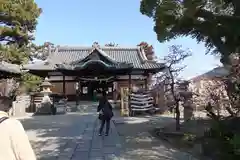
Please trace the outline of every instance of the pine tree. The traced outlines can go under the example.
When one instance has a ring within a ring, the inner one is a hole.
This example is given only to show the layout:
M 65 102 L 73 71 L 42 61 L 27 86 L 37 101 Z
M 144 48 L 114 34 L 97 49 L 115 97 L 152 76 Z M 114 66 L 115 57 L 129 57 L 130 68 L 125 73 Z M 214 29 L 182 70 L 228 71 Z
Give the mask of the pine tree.
M 38 17 L 40 16 L 41 10 L 35 2 L 34 0 L 0 0 L 0 24 L 1 22 L 0 29 L 0 59 L 11 63 L 18 64 L 24 64 L 28 62 L 31 54 L 31 43 L 34 38 L 33 34 L 36 29 Z M 28 85 L 29 84 L 34 84 L 38 82 L 40 78 L 27 73 L 22 76 L 22 84 L 27 84 L 29 89 L 33 87 Z

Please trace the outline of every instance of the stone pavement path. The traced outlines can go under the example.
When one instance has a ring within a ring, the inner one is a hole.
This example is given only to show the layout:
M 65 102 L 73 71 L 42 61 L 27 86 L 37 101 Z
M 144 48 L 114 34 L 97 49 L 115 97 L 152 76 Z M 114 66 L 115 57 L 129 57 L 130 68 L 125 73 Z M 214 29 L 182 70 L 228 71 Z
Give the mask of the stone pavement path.
M 82 138 L 74 139 L 70 141 L 65 145 L 58 158 L 56 159 L 61 160 L 80 160 L 78 159 L 85 160 L 110 160 L 117 159 L 120 155 L 120 151 L 121 145 L 115 128 L 112 122 L 110 133 L 109 137 L 98 136 L 98 126 L 96 121 L 93 123 L 89 123 L 86 127 L 82 134 Z
M 115 127 L 113 123 L 111 124 L 110 133 L 108 137 L 103 136 L 99 137 L 98 135 L 99 121 L 97 120 L 96 109 L 94 106 L 88 108 L 85 112 L 71 113 L 65 115 L 47 116 L 36 116 L 31 118 L 21 119 L 24 127 L 28 135 L 35 152 L 39 160 L 101 160 L 116 160 L 120 158 L 121 143 Z

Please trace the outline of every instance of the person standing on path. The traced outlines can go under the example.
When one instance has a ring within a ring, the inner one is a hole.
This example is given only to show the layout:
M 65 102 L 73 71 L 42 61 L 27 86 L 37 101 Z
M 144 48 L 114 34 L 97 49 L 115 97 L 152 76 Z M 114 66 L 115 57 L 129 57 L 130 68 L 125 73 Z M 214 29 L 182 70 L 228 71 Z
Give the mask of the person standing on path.
M 106 122 L 106 129 L 105 136 L 108 136 L 110 127 L 110 123 L 111 119 L 113 116 L 112 106 L 109 102 L 107 98 L 106 92 L 104 90 L 102 93 L 102 96 L 99 102 L 98 109 L 97 107 L 97 111 L 99 114 L 99 118 L 101 121 L 101 125 L 99 131 L 99 136 L 103 135 L 102 134 L 103 129 Z
M 34 152 L 31 146 L 27 135 L 22 125 L 19 120 L 9 118 L 8 113 L 7 113 L 10 108 L 12 101 L 9 97 L 4 96 L 0 96 L 0 160 L 36 160 L 36 157 Z

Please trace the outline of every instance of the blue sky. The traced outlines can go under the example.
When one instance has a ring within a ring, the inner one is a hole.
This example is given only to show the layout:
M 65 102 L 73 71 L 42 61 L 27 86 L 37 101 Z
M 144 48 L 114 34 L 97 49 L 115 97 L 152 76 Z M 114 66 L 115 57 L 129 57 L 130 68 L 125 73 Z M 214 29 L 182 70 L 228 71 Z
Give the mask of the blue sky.
M 96 41 L 103 45 L 109 42 L 114 42 L 123 46 L 135 46 L 142 41 L 145 41 L 153 45 L 156 55 L 161 58 L 167 54 L 169 46 L 174 44 L 183 46 L 183 48 L 188 48 L 193 52 L 193 56 L 185 60 L 184 62 L 187 66 L 181 75 L 182 77 L 189 78 L 203 73 L 219 65 L 219 60 L 210 55 L 205 55 L 205 48 L 203 44 L 197 44 L 195 40 L 188 38 L 181 38 L 165 43 L 159 43 L 156 38 L 156 35 L 153 30 L 153 21 L 140 13 L 139 8 L 140 4 L 140 0 L 72 0 L 36 0 L 36 2 L 43 10 L 43 12 L 39 19 L 39 23 L 37 27 L 37 31 L 35 33 L 36 39 L 36 43 L 41 44 L 47 41 L 49 41 L 57 45 L 70 45 L 74 46 L 85 45 L 92 45 L 94 41 Z

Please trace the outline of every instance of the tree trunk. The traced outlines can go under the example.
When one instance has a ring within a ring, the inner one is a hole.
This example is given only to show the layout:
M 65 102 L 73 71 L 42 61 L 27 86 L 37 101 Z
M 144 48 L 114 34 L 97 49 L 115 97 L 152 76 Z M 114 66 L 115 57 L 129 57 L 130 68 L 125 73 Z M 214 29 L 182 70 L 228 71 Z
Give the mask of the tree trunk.
M 179 131 L 180 129 L 180 115 L 179 102 L 178 103 L 177 101 L 175 110 L 176 112 L 176 131 Z
M 180 129 L 180 115 L 179 102 L 178 98 L 175 93 L 175 80 L 172 72 L 169 70 L 169 74 L 171 79 L 171 85 L 170 83 L 171 89 L 171 91 L 174 101 L 176 116 L 176 130 L 179 131 Z
M 227 94 L 228 96 L 230 101 L 231 107 L 236 109 L 240 110 L 239 101 L 240 97 L 239 90 L 236 88 L 239 88 L 235 86 L 239 84 L 235 84 L 233 83 L 229 80 L 227 80 L 225 90 L 226 88 Z

